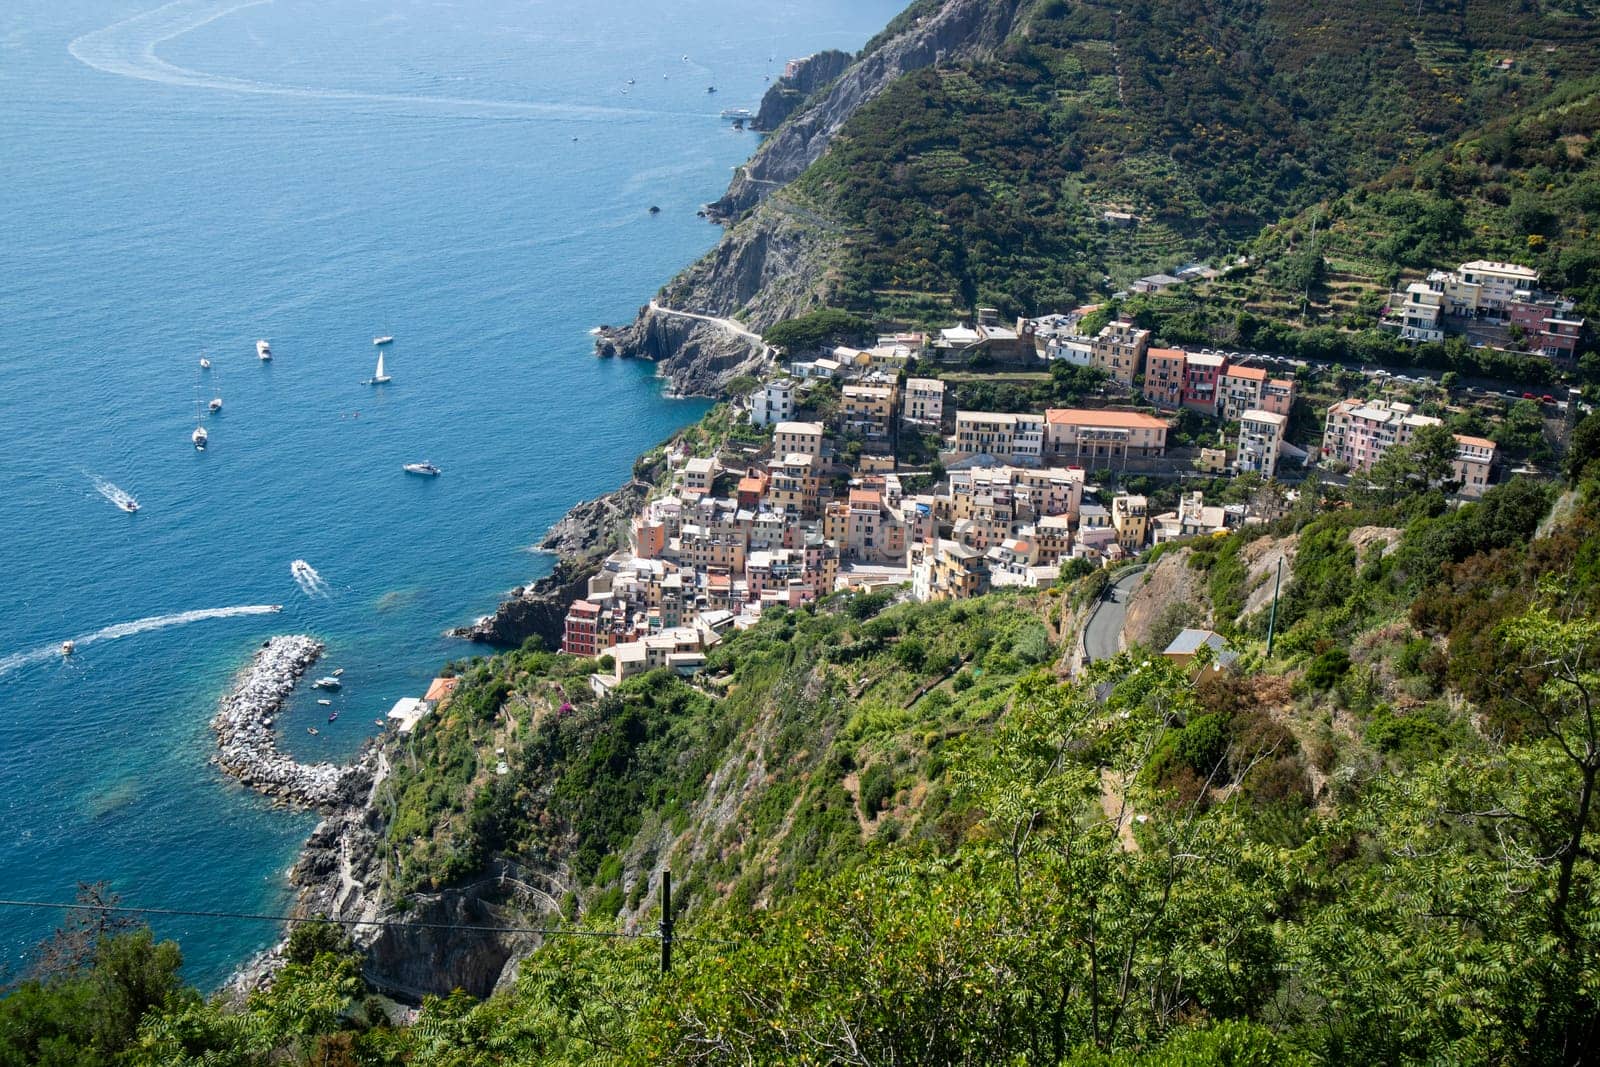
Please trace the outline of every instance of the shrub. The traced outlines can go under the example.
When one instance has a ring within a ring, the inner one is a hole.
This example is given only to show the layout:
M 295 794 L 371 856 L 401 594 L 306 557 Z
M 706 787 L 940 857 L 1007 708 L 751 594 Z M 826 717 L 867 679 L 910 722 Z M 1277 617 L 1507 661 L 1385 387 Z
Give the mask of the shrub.
M 884 763 L 876 763 L 861 774 L 859 790 L 861 808 L 867 816 L 874 816 L 885 808 L 896 791 L 893 770 Z
M 1349 655 L 1343 649 L 1331 649 L 1321 653 L 1314 659 L 1305 676 L 1305 683 L 1312 691 L 1325 691 L 1331 689 L 1341 681 L 1350 668 Z

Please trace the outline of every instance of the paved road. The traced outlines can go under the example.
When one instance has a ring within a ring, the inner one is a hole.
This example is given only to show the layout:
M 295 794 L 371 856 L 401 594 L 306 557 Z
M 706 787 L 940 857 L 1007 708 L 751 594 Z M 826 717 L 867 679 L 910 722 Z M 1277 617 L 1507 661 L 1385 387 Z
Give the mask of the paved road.
M 692 319 L 707 322 L 751 342 L 766 351 L 767 347 L 760 335 L 750 330 L 735 320 L 668 308 L 653 300 L 649 304 L 651 310 L 670 316 Z
M 1086 662 L 1111 658 L 1120 651 L 1120 637 L 1124 622 L 1127 603 L 1138 583 L 1145 568 L 1141 565 L 1129 569 L 1118 576 L 1114 582 L 1108 585 L 1101 601 L 1090 617 L 1085 630 Z

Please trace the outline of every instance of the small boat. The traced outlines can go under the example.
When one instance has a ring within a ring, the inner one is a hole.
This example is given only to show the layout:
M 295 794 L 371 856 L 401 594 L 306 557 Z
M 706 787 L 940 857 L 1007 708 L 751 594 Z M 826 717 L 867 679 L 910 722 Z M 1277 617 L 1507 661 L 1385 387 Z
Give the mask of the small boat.
M 431 477 L 436 477 L 442 473 L 440 468 L 427 461 L 403 465 L 403 470 L 407 473 Z
M 392 377 L 385 373 L 383 352 L 380 350 L 377 362 L 375 373 L 369 384 L 375 385 L 389 383 Z
M 211 399 L 208 405 L 208 409 L 212 414 L 219 412 L 222 408 L 223 404 L 222 400 L 219 396 Z
M 307 733 L 313 736 L 319 735 L 319 731 L 314 727 L 307 727 Z
M 259 359 L 263 361 L 270 361 L 272 358 L 272 354 L 269 341 L 265 339 L 261 339 L 256 342 L 256 351 Z
M 69 639 L 62 643 L 60 650 L 63 656 L 70 656 L 74 654 L 76 646 L 74 641 Z
M 635 79 L 631 78 L 627 78 L 627 84 L 631 85 L 635 84 Z
M 203 369 L 210 369 L 211 365 L 211 361 L 207 357 L 202 357 L 199 362 L 200 367 Z
M 334 722 L 339 716 L 339 712 L 336 710 L 329 714 L 327 721 L 330 723 Z
M 747 108 L 729 108 L 723 110 L 720 114 L 720 118 L 724 120 L 748 120 L 754 117 L 751 111 Z
M 708 86 L 706 90 L 707 94 L 713 94 L 717 92 L 716 86 Z
M 341 677 L 345 670 L 344 668 L 337 668 L 331 673 L 335 677 Z
M 395 340 L 392 335 L 375 336 L 372 343 L 376 346 L 381 346 L 390 344 Z
M 319 705 L 326 706 L 331 706 L 332 703 L 331 700 L 323 698 L 325 699 L 318 699 L 317 702 Z
M 339 678 L 331 676 L 325 676 L 314 681 L 313 686 L 315 688 L 331 690 L 336 690 L 342 687 L 342 683 Z
M 652 215 L 656 215 L 660 213 L 661 209 L 657 205 L 653 205 L 648 209 L 648 213 Z
M 384 719 L 373 719 L 374 725 L 382 727 L 387 725 Z
M 202 451 L 206 448 L 208 441 L 208 431 L 203 427 L 197 426 L 191 435 L 191 439 L 196 449 Z
M 138 502 L 130 497 L 117 502 L 117 506 L 129 514 L 135 513 L 139 510 L 140 506 Z

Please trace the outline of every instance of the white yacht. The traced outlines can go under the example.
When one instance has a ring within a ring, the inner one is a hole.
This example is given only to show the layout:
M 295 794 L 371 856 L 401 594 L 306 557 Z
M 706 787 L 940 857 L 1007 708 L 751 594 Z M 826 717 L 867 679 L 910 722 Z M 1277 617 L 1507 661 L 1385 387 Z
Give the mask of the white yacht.
M 61 654 L 64 656 L 70 656 L 74 654 L 76 646 L 74 641 L 69 639 L 63 642 L 61 646 Z
M 209 358 L 202 356 L 199 362 L 200 367 L 203 369 L 210 369 L 211 365 Z
M 420 463 L 412 463 L 403 465 L 403 470 L 408 473 L 431 477 L 436 477 L 441 474 L 441 469 L 427 460 Z
M 372 343 L 376 346 L 381 346 L 390 344 L 395 340 L 392 335 L 375 336 Z
M 206 448 L 208 440 L 208 431 L 203 427 L 197 426 L 191 435 L 191 439 L 196 449 L 202 451 Z
M 256 342 L 256 351 L 259 359 L 263 361 L 270 361 L 272 358 L 272 354 L 269 341 L 265 339 L 261 339 Z
M 380 348 L 375 373 L 369 384 L 375 385 L 389 383 L 392 377 L 385 372 L 384 359 L 384 354 Z

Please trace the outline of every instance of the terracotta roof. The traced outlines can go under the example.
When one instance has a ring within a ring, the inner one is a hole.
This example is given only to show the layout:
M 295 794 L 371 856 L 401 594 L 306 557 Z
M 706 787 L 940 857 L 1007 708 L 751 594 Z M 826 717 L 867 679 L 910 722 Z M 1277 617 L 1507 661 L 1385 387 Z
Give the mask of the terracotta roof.
M 1049 409 L 1046 413 L 1046 420 L 1053 425 L 1075 425 L 1141 429 L 1168 428 L 1167 420 L 1139 412 L 1090 409 Z
M 874 490 L 850 490 L 848 502 L 851 507 L 877 507 L 881 505 L 881 494 Z
M 739 494 L 751 493 L 760 495 L 765 489 L 765 479 L 747 476 L 740 479 L 736 488 Z
M 1147 359 L 1163 358 L 1170 359 L 1186 359 L 1186 354 L 1183 350 L 1175 349 L 1155 348 L 1153 347 L 1147 350 Z
M 1460 444 L 1474 446 L 1493 450 L 1496 446 L 1494 441 L 1480 437 L 1456 434 L 1453 438 Z
M 452 677 L 450 678 L 435 678 L 426 693 L 423 699 L 429 702 L 437 702 L 452 694 L 459 683 L 459 678 Z
M 1267 373 L 1264 369 L 1249 367 L 1230 367 L 1224 372 L 1228 377 L 1239 378 L 1257 381 L 1266 381 Z

